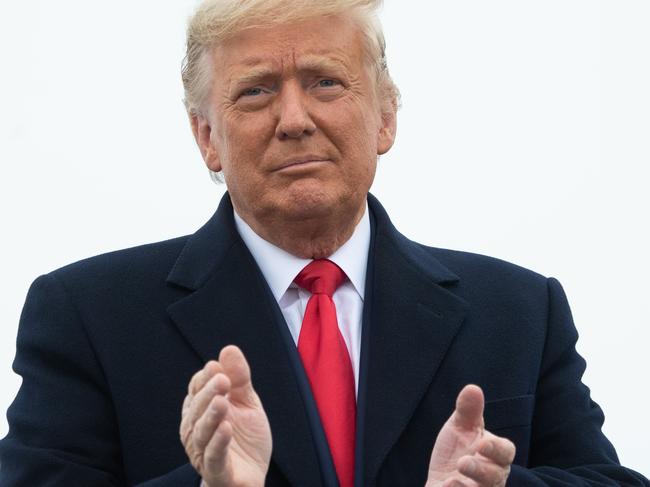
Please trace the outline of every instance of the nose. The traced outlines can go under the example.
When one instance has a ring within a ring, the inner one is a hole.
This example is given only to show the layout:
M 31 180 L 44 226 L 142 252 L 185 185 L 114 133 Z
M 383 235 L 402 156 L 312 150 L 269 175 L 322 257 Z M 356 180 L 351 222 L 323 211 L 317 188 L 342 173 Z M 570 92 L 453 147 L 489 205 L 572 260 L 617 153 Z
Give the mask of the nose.
M 309 113 L 306 96 L 301 86 L 297 83 L 287 83 L 283 88 L 278 99 L 278 119 L 276 129 L 276 137 L 282 140 L 291 139 L 298 139 L 304 136 L 313 134 L 316 130 L 316 126 Z

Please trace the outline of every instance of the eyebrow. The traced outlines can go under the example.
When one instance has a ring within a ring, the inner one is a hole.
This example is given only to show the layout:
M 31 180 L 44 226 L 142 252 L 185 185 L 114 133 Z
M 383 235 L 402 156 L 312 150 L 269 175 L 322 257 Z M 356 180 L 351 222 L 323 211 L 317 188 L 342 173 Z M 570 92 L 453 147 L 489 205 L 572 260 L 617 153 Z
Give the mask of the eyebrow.
M 241 85 L 259 82 L 261 80 L 269 78 L 277 74 L 277 70 L 274 69 L 270 66 L 258 66 L 249 69 L 242 73 L 234 76 L 231 81 L 231 84 L 236 85 Z
M 299 72 L 339 72 L 342 70 L 346 71 L 346 65 L 342 62 L 333 58 L 326 58 L 318 56 L 306 56 L 298 61 L 297 68 Z M 243 62 L 241 63 L 250 67 L 241 73 L 234 76 L 231 81 L 231 85 L 237 86 L 255 83 L 278 75 L 278 70 L 269 65 L 254 66 L 252 60 L 249 62 Z
M 340 71 L 342 70 L 347 71 L 347 66 L 341 61 L 335 58 L 326 58 L 318 56 L 307 56 L 297 62 L 299 71 L 315 72 L 322 71 Z

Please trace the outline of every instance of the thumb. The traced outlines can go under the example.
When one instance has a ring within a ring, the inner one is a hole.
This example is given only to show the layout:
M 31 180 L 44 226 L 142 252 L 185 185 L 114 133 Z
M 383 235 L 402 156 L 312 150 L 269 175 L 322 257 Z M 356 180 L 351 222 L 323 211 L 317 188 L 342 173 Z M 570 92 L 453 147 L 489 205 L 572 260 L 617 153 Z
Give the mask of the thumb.
M 253 402 L 256 395 L 252 386 L 250 368 L 242 351 L 237 346 L 229 345 L 222 349 L 219 355 L 219 362 L 223 369 L 224 374 L 230 379 L 231 385 L 230 396 L 233 401 L 247 403 Z
M 456 401 L 456 408 L 453 417 L 453 422 L 455 426 L 463 429 L 470 430 L 484 427 L 483 410 L 484 412 L 484 396 L 480 387 L 471 384 L 464 387 L 459 394 Z

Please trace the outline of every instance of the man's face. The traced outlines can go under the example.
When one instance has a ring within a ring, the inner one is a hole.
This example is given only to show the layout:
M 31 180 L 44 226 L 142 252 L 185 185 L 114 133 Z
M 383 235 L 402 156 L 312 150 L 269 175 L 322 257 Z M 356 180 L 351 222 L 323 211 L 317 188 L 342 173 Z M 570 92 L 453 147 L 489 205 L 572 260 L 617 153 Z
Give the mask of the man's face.
M 212 55 L 213 73 L 210 96 L 204 115 L 193 119 L 193 128 L 206 163 L 211 170 L 223 172 L 234 206 L 244 219 L 260 222 L 313 220 L 326 216 L 359 217 L 375 174 L 377 157 L 391 148 L 395 132 L 395 113 L 382 116 L 374 75 L 368 65 L 361 34 L 353 21 L 336 16 L 316 18 L 291 24 L 247 30 L 218 45 Z

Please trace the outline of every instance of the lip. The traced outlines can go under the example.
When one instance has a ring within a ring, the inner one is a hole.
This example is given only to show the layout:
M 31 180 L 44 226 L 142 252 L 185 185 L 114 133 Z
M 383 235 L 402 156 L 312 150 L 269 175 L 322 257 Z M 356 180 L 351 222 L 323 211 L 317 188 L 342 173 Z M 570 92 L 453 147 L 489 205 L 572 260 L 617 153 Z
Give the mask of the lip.
M 307 166 L 312 164 L 310 163 L 329 162 L 332 160 L 327 157 L 310 154 L 306 154 L 308 155 L 294 157 L 285 161 L 278 166 L 275 170 L 278 171 L 289 168 L 296 167 Z

